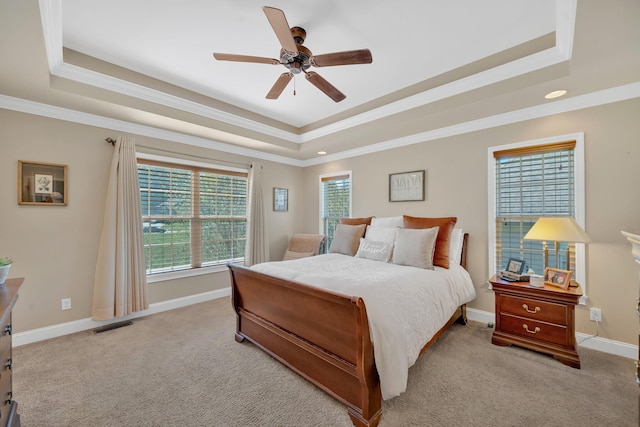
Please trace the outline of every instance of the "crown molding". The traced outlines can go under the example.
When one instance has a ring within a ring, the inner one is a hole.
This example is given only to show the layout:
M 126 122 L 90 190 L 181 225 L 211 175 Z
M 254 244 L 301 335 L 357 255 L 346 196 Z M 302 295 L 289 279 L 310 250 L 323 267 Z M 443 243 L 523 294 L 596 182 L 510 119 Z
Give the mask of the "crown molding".
M 304 161 L 303 167 L 311 166 L 376 152 L 383 151 L 477 131 L 525 121 L 547 116 L 623 101 L 640 97 L 640 82 L 633 83 L 561 100 L 483 118 L 390 140 L 360 148 L 349 150 Z
M 302 161 L 295 159 L 237 146 L 214 140 L 185 134 L 177 132 L 106 117 L 42 103 L 8 96 L 0 94 L 0 108 L 51 118 L 82 124 L 120 131 L 122 132 L 182 143 L 185 144 L 268 161 L 296 166 L 302 166 Z
M 300 160 L 236 146 L 218 141 L 119 120 L 4 95 L 0 95 L 0 108 L 62 120 L 172 141 L 273 162 L 300 167 L 306 167 L 425 142 L 515 123 L 552 115 L 584 109 L 640 97 L 640 81 L 567 99 L 526 108 L 415 134 L 329 155 L 306 160 Z
M 576 0 L 556 0 L 556 47 L 539 52 L 509 63 L 417 94 L 400 100 L 301 134 L 293 133 L 238 116 L 207 106 L 170 95 L 133 83 L 64 63 L 62 53 L 62 0 L 39 0 L 49 68 L 52 75 L 134 97 L 191 113 L 267 135 L 300 144 L 341 131 L 433 102 L 559 63 L 571 59 L 576 12 Z
M 268 161 L 300 167 L 306 167 L 425 142 L 515 123 L 552 115 L 584 109 L 640 97 L 640 81 L 567 99 L 513 111 L 454 125 L 415 134 L 329 155 L 306 160 L 300 160 L 237 146 L 213 140 L 105 117 L 4 95 L 0 95 L 0 108 L 12 110 L 67 121 L 177 142 Z
M 302 143 L 299 135 L 235 115 L 207 106 L 127 81 L 109 76 L 66 63 L 62 63 L 51 72 L 55 76 L 129 96 L 212 119 L 236 126 L 249 129 L 254 131 L 296 143 Z
M 504 80 L 560 63 L 569 59 L 559 53 L 558 49 L 552 48 L 473 75 L 455 81 L 405 98 L 374 109 L 302 134 L 303 143 L 309 141 L 392 115 L 457 95 Z

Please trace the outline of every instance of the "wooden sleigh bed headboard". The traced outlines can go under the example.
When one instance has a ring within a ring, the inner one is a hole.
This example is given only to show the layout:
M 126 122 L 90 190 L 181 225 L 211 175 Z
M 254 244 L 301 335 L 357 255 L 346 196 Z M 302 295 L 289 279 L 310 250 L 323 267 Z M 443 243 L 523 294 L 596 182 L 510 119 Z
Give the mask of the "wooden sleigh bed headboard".
M 232 303 L 237 316 L 236 341 L 241 342 L 248 340 L 346 405 L 353 424 L 357 426 L 376 426 L 381 418 L 381 391 L 370 334 L 366 307 L 362 298 L 346 296 L 311 286 L 266 275 L 239 265 L 229 264 L 232 287 Z M 465 314 L 463 305 L 424 347 L 422 351 L 426 350 L 451 324 Z M 468 234 L 464 234 L 461 265 L 466 268 Z

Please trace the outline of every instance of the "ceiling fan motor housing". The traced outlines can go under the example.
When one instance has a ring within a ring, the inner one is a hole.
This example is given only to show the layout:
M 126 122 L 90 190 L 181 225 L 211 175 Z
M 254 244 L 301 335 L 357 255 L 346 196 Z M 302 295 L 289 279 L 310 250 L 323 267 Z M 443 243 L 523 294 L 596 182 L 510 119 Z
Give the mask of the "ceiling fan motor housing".
M 297 45 L 298 51 L 296 55 L 294 56 L 287 52 L 282 49 L 280 53 L 281 55 L 280 59 L 284 66 L 289 69 L 295 74 L 302 72 L 302 70 L 307 70 L 311 66 L 310 59 L 312 55 L 311 51 L 305 47 L 301 45 Z

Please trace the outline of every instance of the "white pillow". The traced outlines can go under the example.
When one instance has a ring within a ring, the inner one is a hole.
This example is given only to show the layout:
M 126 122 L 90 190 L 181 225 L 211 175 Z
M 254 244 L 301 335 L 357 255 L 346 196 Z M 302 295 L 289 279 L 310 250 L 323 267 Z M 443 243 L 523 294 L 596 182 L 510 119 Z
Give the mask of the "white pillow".
M 370 239 L 360 238 L 360 243 L 356 257 L 368 259 L 377 261 L 388 262 L 391 258 L 393 247 L 393 243 L 387 242 L 368 240 Z
M 385 227 L 376 227 L 368 226 L 364 237 L 369 240 L 381 242 L 387 242 L 391 243 L 395 242 L 397 228 Z
M 437 235 L 438 235 L 439 227 L 422 229 L 397 229 L 396 241 L 393 253 L 393 263 L 395 264 L 412 266 L 427 269 L 434 269 L 433 262 L 433 257 Z
M 395 217 L 380 217 L 382 218 L 373 217 L 371 221 L 370 227 L 385 227 L 392 228 L 403 227 L 404 221 L 402 216 L 397 216 Z
M 449 261 L 460 265 L 462 249 L 463 245 L 464 233 L 462 228 L 453 228 L 450 239 L 450 252 Z

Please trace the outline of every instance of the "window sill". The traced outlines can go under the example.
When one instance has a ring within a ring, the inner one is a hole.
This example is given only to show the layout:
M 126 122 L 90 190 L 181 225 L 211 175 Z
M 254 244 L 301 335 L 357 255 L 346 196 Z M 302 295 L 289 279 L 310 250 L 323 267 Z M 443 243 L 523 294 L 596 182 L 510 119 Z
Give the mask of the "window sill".
M 223 272 L 224 271 L 228 271 L 227 264 L 221 264 L 219 265 L 198 268 L 175 271 L 164 273 L 160 273 L 151 275 L 147 275 L 147 283 L 153 283 L 166 281 L 201 275 Z

